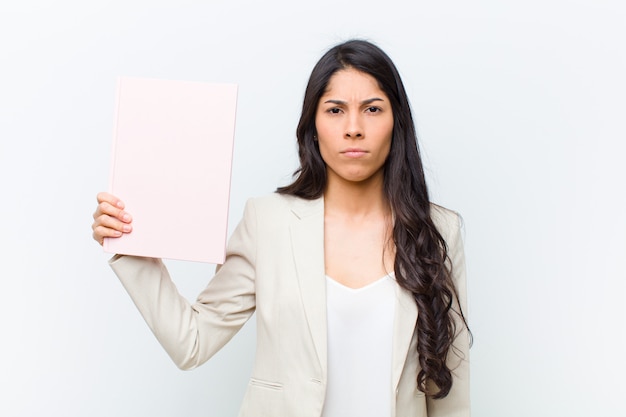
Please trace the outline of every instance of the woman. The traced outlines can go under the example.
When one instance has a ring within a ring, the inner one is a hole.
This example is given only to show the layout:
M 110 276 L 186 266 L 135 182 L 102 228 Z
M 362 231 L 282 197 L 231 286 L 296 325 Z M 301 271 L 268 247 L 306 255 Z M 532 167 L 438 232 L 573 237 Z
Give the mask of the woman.
M 257 312 L 257 356 L 240 416 L 400 416 L 469 416 L 469 332 L 462 312 L 465 308 L 465 266 L 457 214 L 430 203 L 408 100 L 398 72 L 386 54 L 371 43 L 354 39 L 331 48 L 314 67 L 307 87 L 297 133 L 301 165 L 292 184 L 278 189 L 276 194 L 248 201 L 242 220 L 229 240 L 226 261 L 193 305 L 179 295 L 161 260 L 115 255 L 110 263 L 156 336 L 177 365 L 185 370 L 200 365 L 221 348 L 253 314 Z M 94 238 L 101 244 L 104 237 L 118 237 L 132 230 L 131 219 L 118 198 L 101 192 L 93 226 Z

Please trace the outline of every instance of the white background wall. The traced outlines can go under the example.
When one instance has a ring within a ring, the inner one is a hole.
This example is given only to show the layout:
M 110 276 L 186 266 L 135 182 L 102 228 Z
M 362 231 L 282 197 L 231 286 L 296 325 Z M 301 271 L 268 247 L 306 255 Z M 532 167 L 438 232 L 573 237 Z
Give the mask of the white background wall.
M 471 352 L 473 415 L 481 417 L 526 416 L 626 416 L 626 345 L 625 328 L 626 194 L 624 190 L 626 139 L 626 7 L 620 0 L 432 1 L 230 1 L 5 2 L 0 7 L 0 171 L 2 266 L 0 284 L 0 416 L 235 416 L 253 361 L 254 327 L 249 325 L 211 361 L 194 372 L 178 371 L 158 345 L 105 261 L 108 257 L 91 238 L 90 227 L 96 192 L 107 188 L 116 76 L 126 75 L 240 84 L 232 189 L 230 230 L 238 223 L 246 197 L 267 193 L 287 182 L 297 165 L 294 134 L 306 80 L 314 63 L 329 46 L 355 36 L 373 40 L 389 53 L 403 75 L 414 109 L 434 201 L 461 212 L 465 219 L 469 278 L 470 322 L 476 340 Z M 214 266 L 169 262 L 182 292 L 191 298 L 208 282 Z

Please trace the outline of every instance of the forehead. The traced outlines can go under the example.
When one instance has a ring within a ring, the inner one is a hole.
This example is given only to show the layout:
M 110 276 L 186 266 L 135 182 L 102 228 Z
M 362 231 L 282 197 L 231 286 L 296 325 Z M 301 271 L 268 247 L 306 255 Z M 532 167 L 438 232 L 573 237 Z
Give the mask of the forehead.
M 334 96 L 338 95 L 346 98 L 354 96 L 368 96 L 373 94 L 386 96 L 384 92 L 380 87 L 378 81 L 371 75 L 361 71 L 351 68 L 347 68 L 335 72 L 330 78 L 327 86 L 322 97 Z

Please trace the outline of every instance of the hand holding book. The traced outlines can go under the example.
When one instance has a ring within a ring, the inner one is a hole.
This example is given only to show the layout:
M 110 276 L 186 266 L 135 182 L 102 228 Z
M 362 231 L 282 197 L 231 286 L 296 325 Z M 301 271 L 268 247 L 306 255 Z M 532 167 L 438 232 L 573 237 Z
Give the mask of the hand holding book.
M 125 206 L 123 202 L 116 197 L 106 192 L 102 192 L 97 195 L 98 206 L 93 215 L 94 221 L 92 225 L 93 237 L 100 245 L 103 245 L 104 238 L 115 238 L 120 237 L 125 233 L 130 233 L 132 230 L 132 216 L 124 210 Z

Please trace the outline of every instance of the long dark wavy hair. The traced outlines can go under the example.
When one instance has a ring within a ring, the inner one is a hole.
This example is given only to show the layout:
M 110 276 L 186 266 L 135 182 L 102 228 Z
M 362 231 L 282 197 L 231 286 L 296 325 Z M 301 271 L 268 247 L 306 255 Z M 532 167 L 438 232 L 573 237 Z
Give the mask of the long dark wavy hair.
M 416 325 L 417 341 L 417 351 L 420 367 L 417 377 L 417 389 L 434 398 L 443 398 L 449 393 L 453 382 L 451 370 L 446 363 L 457 331 L 453 315 L 458 314 L 466 328 L 467 323 L 461 310 L 457 292 L 452 280 L 447 245 L 431 219 L 431 208 L 414 123 L 406 93 L 397 69 L 391 60 L 381 49 L 369 42 L 361 40 L 351 40 L 331 48 L 315 65 L 306 88 L 301 116 L 297 129 L 297 136 L 300 164 L 292 184 L 277 189 L 278 193 L 297 196 L 306 199 L 315 199 L 322 196 L 326 186 L 326 166 L 321 156 L 317 142 L 315 120 L 318 103 L 325 91 L 332 75 L 343 69 L 351 68 L 373 76 L 391 101 L 394 120 L 393 133 L 390 152 L 384 166 L 384 192 L 394 216 L 394 221 L 392 238 L 396 249 L 394 271 L 398 284 L 412 293 L 419 312 Z M 427 381 L 434 383 L 438 387 L 438 392 L 428 392 Z M 453 306 L 456 300 L 458 311 Z

